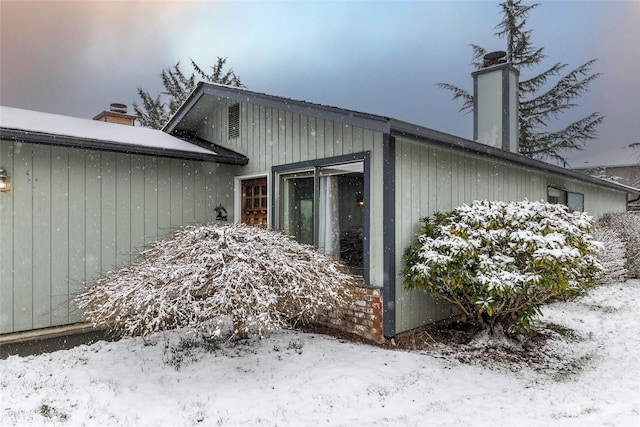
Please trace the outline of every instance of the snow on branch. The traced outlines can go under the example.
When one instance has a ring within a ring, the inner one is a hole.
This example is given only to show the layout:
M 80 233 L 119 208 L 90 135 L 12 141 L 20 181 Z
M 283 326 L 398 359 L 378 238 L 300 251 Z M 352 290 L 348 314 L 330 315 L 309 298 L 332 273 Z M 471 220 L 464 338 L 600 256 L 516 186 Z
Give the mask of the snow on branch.
M 263 228 L 246 226 L 239 224 L 188 226 L 176 229 L 167 240 L 158 241 L 147 246 L 130 266 L 108 273 L 94 282 L 87 284 L 74 300 L 87 319 L 97 327 L 106 327 L 126 335 L 145 336 L 154 332 L 184 327 L 201 331 L 210 330 L 219 335 L 222 324 L 232 318 L 234 338 L 254 334 L 261 336 L 287 325 L 312 322 L 319 313 L 329 310 L 339 311 L 350 303 L 353 294 L 352 288 L 359 281 L 342 264 L 316 251 L 313 247 L 299 243 L 284 234 Z
M 524 202 L 477 201 L 469 205 L 463 205 L 448 213 L 435 213 L 432 218 L 426 218 L 414 245 L 405 251 L 404 285 L 407 290 L 422 289 L 454 305 L 467 320 L 482 329 L 500 326 L 509 333 L 525 332 L 530 329 L 532 320 L 539 312 L 542 304 L 554 298 L 567 298 L 580 294 L 587 286 L 597 283 L 603 272 L 596 255 L 602 245 L 592 237 L 593 220 L 587 214 L 568 211 L 566 207 L 543 202 Z

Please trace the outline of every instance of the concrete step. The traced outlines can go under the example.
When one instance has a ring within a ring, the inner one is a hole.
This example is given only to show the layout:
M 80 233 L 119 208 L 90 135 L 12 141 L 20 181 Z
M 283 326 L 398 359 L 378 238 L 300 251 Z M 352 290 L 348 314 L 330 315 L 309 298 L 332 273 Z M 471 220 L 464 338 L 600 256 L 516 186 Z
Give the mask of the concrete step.
M 76 324 L 33 330 L 0 335 L 0 360 L 13 355 L 25 356 L 38 354 L 72 348 L 79 345 L 86 344 L 90 344 L 102 340 L 112 341 L 118 339 L 105 330 L 95 329 L 91 324 L 85 323 Z

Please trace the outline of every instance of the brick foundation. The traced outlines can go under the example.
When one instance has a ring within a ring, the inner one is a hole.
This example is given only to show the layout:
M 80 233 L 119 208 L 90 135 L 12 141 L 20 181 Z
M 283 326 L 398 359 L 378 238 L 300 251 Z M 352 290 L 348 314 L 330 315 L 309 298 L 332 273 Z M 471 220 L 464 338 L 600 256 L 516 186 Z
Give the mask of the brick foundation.
M 339 314 L 335 312 L 331 311 L 318 318 L 317 322 L 321 325 L 336 329 L 340 331 L 357 335 L 365 339 L 379 344 L 385 341 L 383 333 L 382 318 L 382 299 L 381 290 L 372 288 L 358 287 L 356 293 L 354 300 L 350 307 L 343 313 Z

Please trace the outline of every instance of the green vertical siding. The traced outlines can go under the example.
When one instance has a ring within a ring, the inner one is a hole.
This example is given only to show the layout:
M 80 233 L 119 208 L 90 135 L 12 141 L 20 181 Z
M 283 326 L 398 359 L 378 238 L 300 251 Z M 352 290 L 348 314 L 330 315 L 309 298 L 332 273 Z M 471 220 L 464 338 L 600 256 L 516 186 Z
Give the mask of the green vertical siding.
M 131 200 L 132 192 L 132 183 L 131 178 L 132 162 L 130 156 L 118 156 L 116 162 L 116 240 L 117 244 L 116 249 L 116 266 L 119 267 L 125 266 L 131 262 L 131 258 L 132 212 Z
M 14 325 L 13 284 L 13 275 L 14 267 L 13 253 L 14 231 L 14 201 L 9 192 L 0 192 L 0 325 L 7 325 L 7 329 L 13 329 Z M 14 181 L 12 165 L 14 164 L 14 150 L 12 145 L 0 143 L 0 166 L 4 167 Z
M 434 211 L 449 211 L 462 204 L 481 199 L 515 201 L 526 199 L 533 200 L 546 200 L 548 185 L 585 194 L 585 211 L 596 217 L 608 212 L 626 211 L 626 197 L 624 193 L 602 188 L 558 175 L 546 174 L 540 171 L 473 154 L 405 140 L 398 138 L 396 152 L 396 256 L 396 271 L 400 272 L 404 266 L 400 258 L 406 247 L 412 244 L 420 225 L 419 219 L 432 215 Z M 420 291 L 407 292 L 403 289 L 401 276 L 396 279 L 396 334 L 454 315 L 451 307 L 435 300 Z
M 221 166 L 220 178 L 224 177 L 225 183 L 216 183 L 220 189 L 231 189 L 234 177 L 262 174 L 269 174 L 272 166 L 283 165 L 355 153 L 370 152 L 372 167 L 371 173 L 370 270 L 370 281 L 373 286 L 382 286 L 382 190 L 382 133 L 279 109 L 241 102 L 241 130 L 239 139 L 227 140 L 227 107 L 237 101 L 229 101 L 210 113 L 197 133 L 201 137 L 212 142 L 229 148 L 245 155 L 250 159 L 246 166 Z M 234 203 L 232 191 L 227 197 L 219 197 L 229 212 L 229 219 L 233 220 L 231 209 Z
M 100 246 L 101 250 L 100 265 L 100 273 L 103 274 L 114 269 L 116 265 L 117 254 L 116 223 L 117 218 L 116 213 L 117 188 L 116 185 L 116 153 L 105 152 L 101 154 L 100 193 Z
M 33 262 L 32 269 L 33 290 L 32 297 L 32 319 L 34 328 L 48 327 L 51 322 L 51 260 L 52 256 L 51 237 L 51 147 L 45 146 L 33 146 L 32 179 L 32 201 L 33 209 L 32 258 Z
M 69 272 L 67 286 L 69 296 L 78 289 L 80 283 L 84 281 L 87 273 L 85 264 L 86 250 L 85 242 L 86 238 L 86 201 L 85 194 L 89 191 L 85 179 L 87 162 L 85 150 L 76 149 L 68 149 L 69 216 L 67 241 L 69 246 Z M 67 306 L 62 307 L 68 312 L 69 322 L 79 321 L 80 317 L 78 313 Z M 28 281 L 23 281 L 18 285 L 26 288 L 30 285 Z M 10 332 L 3 329 L 2 332 Z
M 51 147 L 51 195 L 57 197 L 51 197 L 51 314 L 51 325 L 61 325 L 69 322 L 69 312 L 66 306 L 69 293 L 69 284 L 68 280 L 70 264 L 70 248 L 68 239 L 70 228 L 70 202 L 69 193 L 70 189 L 69 176 L 69 157 L 67 149 L 59 147 Z
M 19 249 L 14 251 L 13 258 L 13 292 L 11 296 L 13 301 L 13 326 L 17 329 L 29 329 L 33 327 L 33 295 L 34 291 L 33 282 L 33 267 L 34 263 L 33 244 L 34 231 L 33 222 L 33 147 L 26 144 L 19 144 L 14 153 L 13 165 L 8 167 L 12 180 L 11 192 L 2 194 L 3 198 L 13 197 L 13 247 Z M 25 188 L 19 194 L 16 190 L 20 188 Z M 29 286 L 20 286 L 22 283 L 29 283 Z
M 7 169 L 12 181 L 11 191 L 0 194 L 0 334 L 65 324 L 81 321 L 81 315 L 68 303 L 84 281 L 90 280 L 105 272 L 129 263 L 132 255 L 145 244 L 162 236 L 173 226 L 213 220 L 213 201 L 221 198 L 217 187 L 216 164 L 130 155 L 7 141 L 0 141 L 0 165 Z

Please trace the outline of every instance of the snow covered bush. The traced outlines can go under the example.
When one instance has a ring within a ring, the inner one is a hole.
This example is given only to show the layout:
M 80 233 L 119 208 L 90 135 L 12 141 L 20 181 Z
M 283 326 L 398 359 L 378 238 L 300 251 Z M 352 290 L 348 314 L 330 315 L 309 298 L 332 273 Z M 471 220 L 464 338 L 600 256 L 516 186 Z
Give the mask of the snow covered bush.
M 610 230 L 616 233 L 622 240 L 625 244 L 626 269 L 628 270 L 628 277 L 635 278 L 640 278 L 640 214 L 628 212 L 630 213 L 614 213 L 606 214 L 597 220 L 596 227 L 602 230 Z
M 604 270 L 604 275 L 602 279 L 603 283 L 623 282 L 627 280 L 627 271 L 626 266 L 627 262 L 626 255 L 626 247 L 625 243 L 617 232 L 607 227 L 601 226 L 597 220 L 593 234 L 594 238 L 602 243 L 603 247 L 598 253 L 598 258 Z
M 258 227 L 231 224 L 218 225 L 187 226 L 175 230 L 168 239 L 150 244 L 139 255 L 136 261 L 131 265 L 109 273 L 89 284 L 74 298 L 75 302 L 86 318 L 98 327 L 107 327 L 126 335 L 146 335 L 154 332 L 184 327 L 205 333 L 209 330 L 219 334 L 220 326 L 232 319 L 234 337 L 243 337 L 253 333 L 262 336 L 282 326 L 313 321 L 317 314 L 328 309 L 339 310 L 350 303 L 353 288 L 358 279 L 350 274 L 344 266 L 307 245 L 300 244 L 284 234 Z
M 541 304 L 555 297 L 568 298 L 579 294 L 584 288 L 597 282 L 603 272 L 596 255 L 600 245 L 590 235 L 593 223 L 588 215 L 578 212 L 570 213 L 564 206 L 542 202 L 499 202 L 477 201 L 469 205 L 464 205 L 449 213 L 435 213 L 433 218 L 426 218 L 414 245 L 405 250 L 404 285 L 406 289 L 424 289 L 434 296 L 450 302 L 458 309 L 465 319 L 482 329 L 500 327 L 510 334 L 529 331 L 532 319 L 540 313 Z

